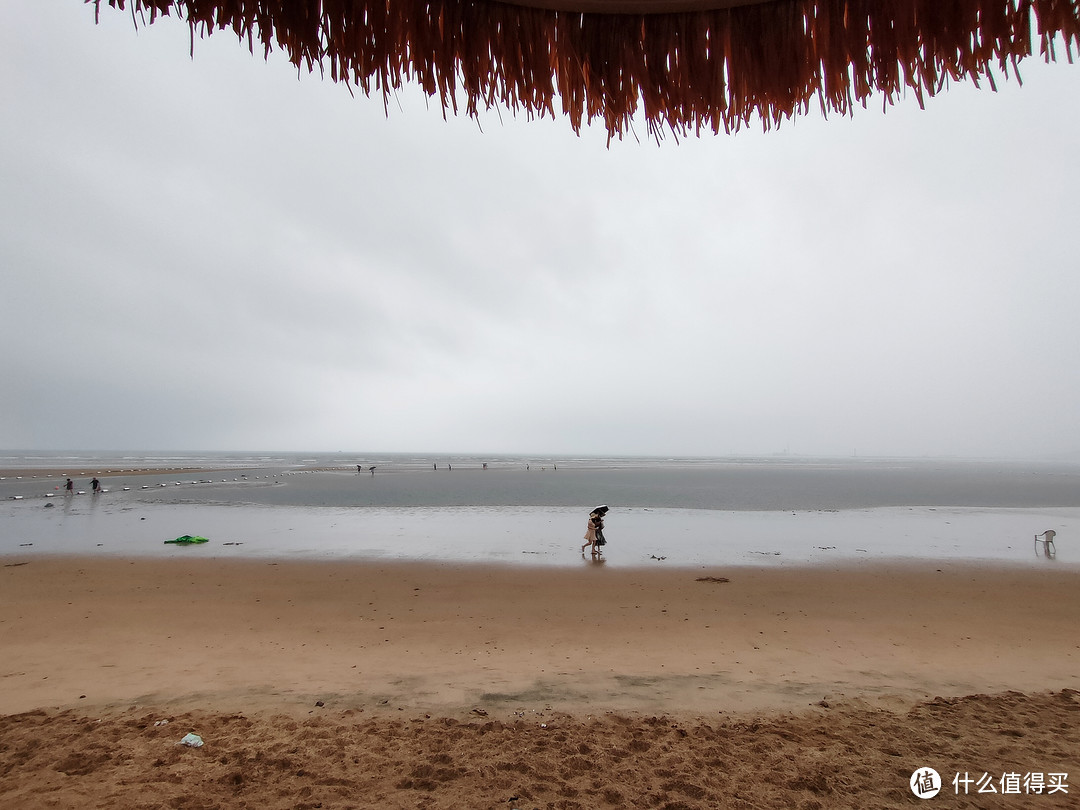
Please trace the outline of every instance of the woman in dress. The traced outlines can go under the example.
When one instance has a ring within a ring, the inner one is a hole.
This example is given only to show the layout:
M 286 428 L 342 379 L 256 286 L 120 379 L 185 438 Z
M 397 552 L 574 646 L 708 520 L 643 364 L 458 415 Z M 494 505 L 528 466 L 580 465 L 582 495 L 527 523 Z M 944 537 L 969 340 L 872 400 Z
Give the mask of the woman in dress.
M 596 544 L 597 540 L 597 521 L 595 513 L 591 513 L 588 520 L 586 532 L 584 538 L 586 542 L 581 549 L 583 556 L 586 548 L 591 548 L 591 552 L 594 556 L 597 552 L 597 548 Z
M 603 518 L 608 510 L 607 505 L 602 505 L 593 510 L 589 516 L 585 538 L 588 542 L 582 546 L 582 551 L 583 555 L 586 547 L 591 546 L 591 552 L 594 556 L 600 553 L 606 541 L 603 535 Z

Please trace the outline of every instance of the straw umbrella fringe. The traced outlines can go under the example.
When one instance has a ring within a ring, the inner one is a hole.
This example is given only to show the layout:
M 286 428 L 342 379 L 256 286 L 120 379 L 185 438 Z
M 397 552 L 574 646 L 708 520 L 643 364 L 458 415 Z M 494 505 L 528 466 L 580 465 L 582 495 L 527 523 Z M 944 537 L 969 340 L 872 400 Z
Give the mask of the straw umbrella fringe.
M 921 104 L 953 81 L 995 82 L 994 71 L 1019 78 L 1017 62 L 1033 53 L 1034 36 L 1046 61 L 1056 60 L 1055 41 L 1064 47 L 1069 63 L 1080 40 L 1080 0 L 590 0 L 538 0 L 517 4 L 480 0 L 104 0 L 109 7 L 130 8 L 136 25 L 151 24 L 162 15 L 176 15 L 188 21 L 193 40 L 229 29 L 254 52 L 281 49 L 298 69 L 319 72 L 384 99 L 405 83 L 418 84 L 428 96 L 437 96 L 446 114 L 500 107 L 529 117 L 565 114 L 574 130 L 600 119 L 611 137 L 623 137 L 640 110 L 652 135 L 732 131 L 757 121 L 766 129 L 807 110 L 816 99 L 823 112 L 847 114 L 879 93 L 886 105 L 910 91 Z M 99 16 L 103 0 L 89 0 Z

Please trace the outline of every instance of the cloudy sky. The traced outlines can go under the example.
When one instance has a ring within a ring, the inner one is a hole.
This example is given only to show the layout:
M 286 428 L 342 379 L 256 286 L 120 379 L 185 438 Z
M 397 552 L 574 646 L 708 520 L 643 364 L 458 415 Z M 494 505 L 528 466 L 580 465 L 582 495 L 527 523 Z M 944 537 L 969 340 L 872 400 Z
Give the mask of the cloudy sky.
M 957 85 L 922 109 L 910 98 L 882 114 L 880 103 L 849 118 L 808 116 L 774 131 L 656 143 L 642 136 L 610 144 L 599 126 L 575 135 L 565 120 L 526 121 L 506 113 L 448 120 L 417 91 L 400 93 L 389 107 L 315 76 L 300 75 L 277 54 L 266 64 L 224 33 L 190 47 L 186 26 L 169 20 L 135 31 L 129 14 L 103 8 L 100 26 L 81 0 L 6 0 L 0 48 L 0 447 L 27 449 L 315 450 L 583 454 L 815 454 L 1080 457 L 1080 334 L 1077 224 L 1080 220 L 1080 65 L 1023 63 L 1024 85 L 999 82 L 999 93 Z

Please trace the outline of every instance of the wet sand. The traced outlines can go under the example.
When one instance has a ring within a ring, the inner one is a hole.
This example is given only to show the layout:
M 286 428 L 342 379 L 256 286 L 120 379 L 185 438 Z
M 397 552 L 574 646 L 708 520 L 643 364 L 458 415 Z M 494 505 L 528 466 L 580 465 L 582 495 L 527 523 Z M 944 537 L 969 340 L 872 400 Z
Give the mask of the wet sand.
M 1080 578 L 1075 571 L 947 564 L 790 569 L 531 569 L 437 564 L 56 558 L 8 559 L 0 570 L 0 740 L 0 806 L 346 807 L 763 807 L 907 806 L 914 800 L 906 780 L 917 766 L 972 771 L 1077 772 Z M 1062 793 L 998 798 L 996 806 L 1069 806 Z M 175 745 L 190 730 L 208 741 L 200 750 Z
M 940 564 L 931 569 L 895 566 L 787 569 L 541 569 L 437 564 L 58 558 L 7 561 L 0 571 L 0 634 L 6 659 L 0 711 L 180 700 L 190 693 L 199 708 L 307 706 L 312 697 L 366 707 L 384 700 L 408 708 L 466 709 L 477 703 L 507 707 L 551 705 L 566 709 L 729 711 L 800 708 L 827 697 L 884 697 L 904 700 L 1010 689 L 1080 687 L 1080 573 Z M 697 581 L 711 575 L 729 582 Z

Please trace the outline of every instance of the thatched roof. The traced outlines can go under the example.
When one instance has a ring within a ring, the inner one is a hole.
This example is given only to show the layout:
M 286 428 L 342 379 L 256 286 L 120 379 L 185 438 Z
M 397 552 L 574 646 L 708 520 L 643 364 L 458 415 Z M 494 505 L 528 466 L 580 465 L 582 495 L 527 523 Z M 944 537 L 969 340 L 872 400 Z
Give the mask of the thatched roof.
M 230 29 L 253 50 L 285 50 L 293 64 L 385 97 L 404 83 L 417 84 L 452 112 L 500 107 L 532 116 L 565 114 L 576 131 L 585 123 L 601 118 L 610 135 L 622 137 L 639 109 L 653 132 L 732 131 L 759 120 L 766 129 L 819 103 L 823 111 L 845 113 L 877 94 L 888 103 L 907 90 L 921 101 L 943 89 L 950 80 L 994 81 L 994 74 L 1015 73 L 1017 61 L 1033 53 L 1033 38 L 1046 60 L 1056 59 L 1055 38 L 1070 62 L 1080 39 L 1080 0 L 526 0 L 516 3 L 487 0 L 103 0 L 109 6 L 132 9 L 136 24 L 150 24 L 161 15 L 178 15 L 190 23 L 193 38 Z

